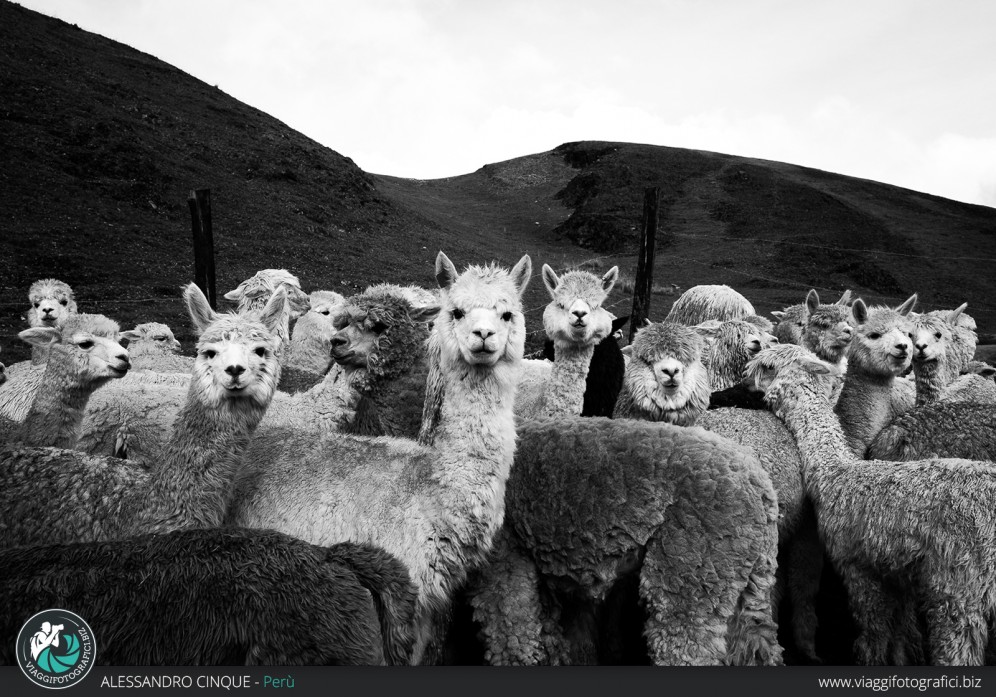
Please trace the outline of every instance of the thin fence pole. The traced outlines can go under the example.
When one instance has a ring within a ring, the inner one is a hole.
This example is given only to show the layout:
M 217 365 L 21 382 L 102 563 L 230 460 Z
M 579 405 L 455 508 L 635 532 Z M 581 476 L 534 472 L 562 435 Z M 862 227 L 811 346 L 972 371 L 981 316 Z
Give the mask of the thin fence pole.
M 632 310 L 629 326 L 629 339 L 631 343 L 637 330 L 643 326 L 644 320 L 649 318 L 653 281 L 653 270 L 659 214 L 660 190 L 657 186 L 645 190 L 643 213 L 643 224 L 637 266 Z
M 211 307 L 217 309 L 216 297 L 215 264 L 211 212 L 210 189 L 191 190 L 188 200 L 191 214 L 195 265 L 195 282 L 206 296 Z

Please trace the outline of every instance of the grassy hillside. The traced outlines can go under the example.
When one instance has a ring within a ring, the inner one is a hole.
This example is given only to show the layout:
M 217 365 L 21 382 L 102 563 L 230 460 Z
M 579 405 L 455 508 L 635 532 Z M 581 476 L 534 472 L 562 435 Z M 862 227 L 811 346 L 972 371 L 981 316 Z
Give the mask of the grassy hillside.
M 800 300 L 810 286 L 832 296 L 849 287 L 872 301 L 898 301 L 917 290 L 928 308 L 968 302 L 983 332 L 996 332 L 992 263 L 996 256 L 996 211 L 871 182 L 783 164 L 689 150 L 618 143 L 568 143 L 548 152 L 487 165 L 473 173 L 427 182 L 362 172 L 350 159 L 311 140 L 269 116 L 147 54 L 6 2 L 0 2 L 0 136 L 6 150 L 0 176 L 0 359 L 10 363 L 28 354 L 15 335 L 23 325 L 27 288 L 34 279 L 55 276 L 73 285 L 82 311 L 104 312 L 127 326 L 153 319 L 168 322 L 189 345 L 191 337 L 177 289 L 194 275 L 187 195 L 194 187 L 212 190 L 219 295 L 261 268 L 287 268 L 299 276 L 305 289 L 327 288 L 348 292 L 382 280 L 432 285 L 435 252 L 443 248 L 459 266 L 495 259 L 510 265 L 524 252 L 559 269 L 584 262 L 594 270 L 617 264 L 632 278 L 644 188 L 661 187 L 662 213 L 656 280 L 661 286 L 724 282 L 741 290 L 763 313 Z M 541 337 L 542 283 L 535 277 L 526 300 L 533 347 Z M 620 289 L 609 300 L 617 314 L 629 313 L 630 297 Z M 666 314 L 674 295 L 654 296 L 653 317 Z

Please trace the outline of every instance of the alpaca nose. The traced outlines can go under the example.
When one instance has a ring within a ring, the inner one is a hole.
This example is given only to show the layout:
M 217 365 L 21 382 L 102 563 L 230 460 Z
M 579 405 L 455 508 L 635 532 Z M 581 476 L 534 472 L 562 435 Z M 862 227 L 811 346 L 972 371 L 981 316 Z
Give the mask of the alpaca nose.
M 243 366 L 236 364 L 235 365 L 231 365 L 225 368 L 225 372 L 234 377 L 239 377 L 247 369 Z
M 923 342 L 925 343 L 915 343 L 915 346 L 918 351 L 923 352 L 927 347 L 927 343 Z
M 129 354 L 126 352 L 115 355 L 114 358 L 126 365 L 130 366 Z
M 576 318 L 581 319 L 585 317 L 588 313 L 584 310 L 579 309 L 577 310 L 573 310 L 572 313 Z
M 337 334 L 332 337 L 330 344 L 334 348 L 343 346 L 348 343 L 347 339 Z
M 473 334 L 484 340 L 488 339 L 490 337 L 495 334 L 495 331 L 489 328 L 481 328 L 473 330 Z

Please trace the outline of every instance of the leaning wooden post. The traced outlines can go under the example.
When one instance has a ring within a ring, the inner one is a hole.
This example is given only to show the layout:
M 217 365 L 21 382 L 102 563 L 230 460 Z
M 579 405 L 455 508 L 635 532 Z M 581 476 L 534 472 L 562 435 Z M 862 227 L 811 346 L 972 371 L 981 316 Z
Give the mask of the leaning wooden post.
M 210 197 L 210 189 L 191 190 L 188 200 L 191 214 L 195 262 L 195 281 L 207 298 L 211 307 L 217 310 L 216 297 L 215 266 Z
M 660 188 L 654 187 L 645 190 L 643 213 L 643 222 L 631 316 L 629 323 L 629 339 L 631 343 L 637 330 L 643 326 L 644 320 L 649 318 L 651 294 L 653 286 L 653 269 L 659 213 Z

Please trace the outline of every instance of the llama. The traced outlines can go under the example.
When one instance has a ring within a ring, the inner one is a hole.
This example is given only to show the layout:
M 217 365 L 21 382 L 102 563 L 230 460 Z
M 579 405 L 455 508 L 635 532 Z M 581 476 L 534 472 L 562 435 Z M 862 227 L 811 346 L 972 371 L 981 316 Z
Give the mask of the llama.
M 106 540 L 150 532 L 165 532 L 186 527 L 211 527 L 220 525 L 232 495 L 232 482 L 243 454 L 276 389 L 280 366 L 275 356 L 279 340 L 276 334 L 285 305 L 285 291 L 278 289 L 258 318 L 216 314 L 195 284 L 189 284 L 183 293 L 191 318 L 200 331 L 194 373 L 185 406 L 177 420 L 172 437 L 151 471 L 115 458 L 89 456 L 76 451 L 47 448 L 8 448 L 0 452 L 0 547 Z
M 17 442 L 24 446 L 48 446 L 60 448 L 73 448 L 79 438 L 82 419 L 88 402 L 94 391 L 111 380 L 122 378 L 130 370 L 129 353 L 118 341 L 119 327 L 117 323 L 101 315 L 74 313 L 62 321 L 61 326 L 40 326 L 21 331 L 19 337 L 33 346 L 47 346 L 48 360 L 35 371 L 41 375 L 23 422 L 8 422 L 12 428 L 6 439 L 0 428 L 0 441 Z
M 69 608 L 85 617 L 97 636 L 100 663 L 115 665 L 350 665 L 407 664 L 413 639 L 414 589 L 402 564 L 374 546 L 343 543 L 323 549 L 275 532 L 232 529 L 195 529 L 103 542 L 21 547 L 0 551 L 0 563 L 5 569 L 0 585 L 0 663 L 15 663 L 16 636 L 27 615 L 25 608 Z
M 816 510 L 820 533 L 833 564 L 845 580 L 854 620 L 861 630 L 854 651 L 861 664 L 883 664 L 890 660 L 903 664 L 915 657 L 920 643 L 915 619 L 918 609 L 925 613 L 932 663 L 948 665 L 980 665 L 983 661 L 989 625 L 996 607 L 996 470 L 991 463 L 933 458 L 907 462 L 860 461 L 853 456 L 838 422 L 831 411 L 825 386 L 817 386 L 811 376 L 828 372 L 827 366 L 803 359 L 761 380 L 772 408 L 794 434 L 803 458 L 804 483 Z
M 859 458 L 864 458 L 868 446 L 880 430 L 897 416 L 913 407 L 914 395 L 910 381 L 896 379 L 906 371 L 912 359 L 911 322 L 907 317 L 918 299 L 915 293 L 897 308 L 879 307 L 867 308 L 859 298 L 851 308 L 856 326 L 848 351 L 848 367 L 841 392 L 834 409 L 852 453 Z
M 531 259 L 525 255 L 510 272 L 494 265 L 472 266 L 460 275 L 442 251 L 436 258 L 436 278 L 440 285 L 442 310 L 435 322 L 430 339 L 431 350 L 442 358 L 438 374 L 447 396 L 437 416 L 438 434 L 432 447 L 401 439 L 377 438 L 333 434 L 318 440 L 289 433 L 269 444 L 240 482 L 228 522 L 244 527 L 273 528 L 321 545 L 346 540 L 378 544 L 405 563 L 418 590 L 417 616 L 420 625 L 412 661 L 420 663 L 431 638 L 435 614 L 446 611 L 452 591 L 464 581 L 468 569 L 484 561 L 504 515 L 504 491 L 515 448 L 515 427 L 512 412 L 518 365 L 522 358 L 525 335 L 521 298 L 531 273 Z
M 36 281 L 30 286 L 28 294 L 30 305 L 27 315 L 28 322 L 30 327 L 58 327 L 70 315 L 77 312 L 77 307 L 73 291 L 69 285 L 59 280 L 50 278 Z M 47 358 L 47 348 L 39 345 L 32 348 L 31 364 L 38 365 L 44 363 Z
M 676 324 L 696 325 L 709 320 L 717 320 L 722 321 L 740 319 L 756 314 L 752 304 L 740 293 L 725 285 L 697 285 L 687 290 L 675 300 L 665 320 Z
M 654 421 L 664 421 L 678 425 L 692 425 L 707 407 L 711 391 L 707 371 L 702 362 L 704 342 L 695 329 L 672 322 L 666 321 L 642 328 L 635 335 L 623 385 L 614 412 L 614 418 L 630 418 Z

